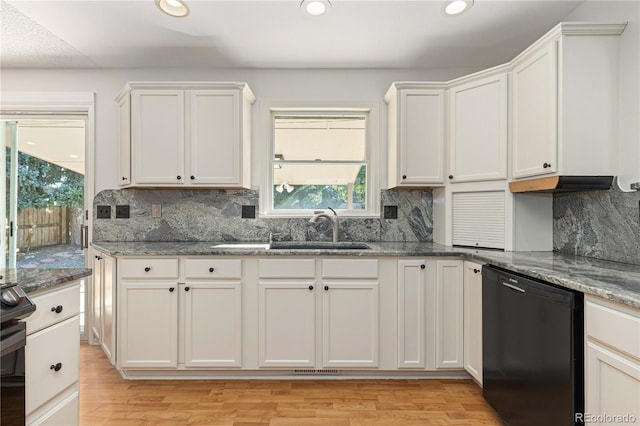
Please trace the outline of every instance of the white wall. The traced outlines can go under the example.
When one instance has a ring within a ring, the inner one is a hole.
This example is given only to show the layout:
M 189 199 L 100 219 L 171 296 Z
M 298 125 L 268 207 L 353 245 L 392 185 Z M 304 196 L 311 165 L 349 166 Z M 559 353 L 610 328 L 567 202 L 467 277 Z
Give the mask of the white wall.
M 336 100 L 377 101 L 380 106 L 380 131 L 381 151 L 386 152 L 386 112 L 383 97 L 391 82 L 397 80 L 443 81 L 469 73 L 476 70 L 355 70 L 279 70 L 157 69 L 67 69 L 3 69 L 0 78 L 2 92 L 17 91 L 45 92 L 49 91 L 64 92 L 76 91 L 96 93 L 95 193 L 107 188 L 117 188 L 118 118 L 115 97 L 127 81 L 247 81 L 258 99 L 254 108 L 253 130 L 254 134 L 253 141 L 254 145 L 266 143 L 266 136 L 258 132 L 260 100 Z M 386 155 L 381 160 L 382 177 L 386 176 Z M 254 187 L 259 183 L 258 176 L 253 176 Z
M 586 1 L 563 20 L 568 21 L 628 22 L 624 32 L 620 37 L 619 62 L 620 87 L 619 92 L 619 170 L 620 180 L 628 190 L 629 183 L 640 181 L 640 1 Z

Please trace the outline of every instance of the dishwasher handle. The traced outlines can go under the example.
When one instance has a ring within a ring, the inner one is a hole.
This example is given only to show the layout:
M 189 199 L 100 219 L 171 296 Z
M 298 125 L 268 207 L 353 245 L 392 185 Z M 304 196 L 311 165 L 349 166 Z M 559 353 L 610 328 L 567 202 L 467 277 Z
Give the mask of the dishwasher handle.
M 526 290 L 517 286 L 508 283 L 503 281 L 502 284 L 502 285 L 514 290 L 518 291 L 522 293 L 526 293 Z

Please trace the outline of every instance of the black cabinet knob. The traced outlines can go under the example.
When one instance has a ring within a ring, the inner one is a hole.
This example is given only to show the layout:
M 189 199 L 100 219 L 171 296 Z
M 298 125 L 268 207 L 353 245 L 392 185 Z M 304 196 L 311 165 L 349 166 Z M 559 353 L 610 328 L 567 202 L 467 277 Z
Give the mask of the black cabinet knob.
M 550 168 L 551 166 L 551 164 L 550 163 L 546 163 L 546 161 L 543 165 L 543 168 Z
M 214 272 L 215 269 L 212 267 L 210 267 L 209 270 L 210 273 Z
M 449 179 L 453 179 L 455 177 L 453 175 L 449 175 L 448 177 Z
M 62 363 L 58 362 L 59 363 L 53 364 L 50 366 L 50 370 L 59 371 L 60 371 L 62 367 Z
M 308 288 L 309 290 L 313 290 L 314 288 L 314 286 L 313 285 L 309 285 Z
M 190 291 L 190 287 L 186 286 L 188 287 L 185 287 L 185 291 Z
M 327 285 L 325 285 L 324 288 L 325 291 L 329 290 L 329 286 Z
M 426 265 L 422 264 L 421 266 L 420 264 L 420 269 L 425 269 L 426 267 Z
M 480 270 L 476 268 L 475 269 L 474 267 L 473 272 L 477 274 L 478 272 L 479 274 Z
M 122 177 L 122 180 L 125 181 L 128 179 L 126 177 Z
M 195 176 L 191 175 L 193 176 L 190 176 L 190 178 L 191 180 L 195 180 Z
M 408 176 L 404 175 L 403 174 L 402 179 L 406 179 L 407 177 Z
M 170 287 L 169 290 L 170 292 L 174 292 L 175 288 L 174 287 Z
M 145 272 L 149 272 L 151 269 L 151 267 L 145 267 L 144 270 Z
M 177 180 L 181 180 L 183 178 L 181 176 L 177 176 Z
M 51 308 L 51 312 L 60 313 L 63 311 L 63 307 L 62 305 L 58 305 L 56 306 Z

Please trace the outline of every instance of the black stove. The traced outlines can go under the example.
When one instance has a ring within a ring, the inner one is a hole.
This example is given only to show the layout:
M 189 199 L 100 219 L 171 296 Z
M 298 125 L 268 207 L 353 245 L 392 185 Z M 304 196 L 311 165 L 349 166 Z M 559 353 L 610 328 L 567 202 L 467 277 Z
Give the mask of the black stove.
M 35 310 L 36 306 L 17 283 L 8 283 L 0 285 L 0 324 L 3 325 L 7 323 L 14 322 L 25 318 L 32 314 Z
M 2 408 L 0 412 L 0 424 L 8 426 L 23 426 L 25 422 L 25 356 L 26 334 L 26 323 L 22 320 L 32 314 L 37 307 L 17 283 L 6 283 L 0 285 L 0 398 L 2 402 Z

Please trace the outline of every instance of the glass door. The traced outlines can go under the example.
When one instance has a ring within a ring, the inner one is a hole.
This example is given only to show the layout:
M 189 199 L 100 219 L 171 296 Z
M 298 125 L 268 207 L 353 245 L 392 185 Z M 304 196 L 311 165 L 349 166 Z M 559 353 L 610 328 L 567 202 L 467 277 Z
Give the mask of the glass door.
M 0 189 L 4 198 L 0 213 L 6 222 L 1 234 L 3 247 L 0 263 L 0 267 L 19 268 L 84 268 L 87 264 L 87 249 L 88 239 L 86 222 L 85 169 L 86 118 L 82 116 L 65 116 L 61 115 L 41 116 L 30 115 L 23 117 L 1 117 L 0 126 L 6 158 L 0 169 L 6 177 L 6 185 Z M 81 285 L 81 334 L 84 334 L 84 281 Z

